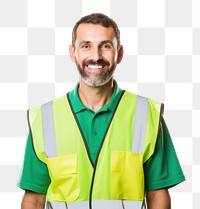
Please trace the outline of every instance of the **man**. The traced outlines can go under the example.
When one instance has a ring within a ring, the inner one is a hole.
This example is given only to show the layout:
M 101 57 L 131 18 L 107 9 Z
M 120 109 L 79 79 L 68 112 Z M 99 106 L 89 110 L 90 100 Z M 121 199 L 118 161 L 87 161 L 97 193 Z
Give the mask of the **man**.
M 22 174 L 18 186 L 26 191 L 22 201 L 22 209 L 43 209 L 47 198 L 46 208 L 50 209 L 100 209 L 104 208 L 113 209 L 137 209 L 146 208 L 146 202 L 148 209 L 169 209 L 171 204 L 168 189 L 185 180 L 184 176 L 179 163 L 168 131 L 162 115 L 162 104 L 152 100 L 144 98 L 120 89 L 113 77 L 116 66 L 123 60 L 123 48 L 120 42 L 120 33 L 115 21 L 100 13 L 88 15 L 80 19 L 74 27 L 72 37 L 72 44 L 69 49 L 71 59 L 77 66 L 80 76 L 80 80 L 75 89 L 63 96 L 39 107 L 34 108 L 28 111 L 28 117 L 30 132 L 27 143 Z

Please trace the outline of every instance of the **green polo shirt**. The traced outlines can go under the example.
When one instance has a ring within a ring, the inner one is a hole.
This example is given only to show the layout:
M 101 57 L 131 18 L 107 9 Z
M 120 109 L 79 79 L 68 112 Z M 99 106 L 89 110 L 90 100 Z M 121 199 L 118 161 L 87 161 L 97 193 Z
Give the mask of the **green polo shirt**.
M 151 157 L 144 165 L 145 182 L 145 186 L 146 190 L 153 190 L 162 188 L 171 187 L 181 182 L 185 179 L 182 171 L 169 133 L 166 125 L 164 121 L 163 117 L 161 117 L 160 126 L 158 137 L 154 154 Z M 110 100 L 106 105 L 96 112 L 90 109 L 83 105 L 78 95 L 78 88 L 79 84 L 77 84 L 75 89 L 69 92 L 69 98 L 72 105 L 75 114 L 81 127 L 85 142 L 90 154 L 91 161 L 95 164 L 97 155 L 103 138 L 111 118 L 117 105 L 120 98 L 123 92 L 118 86 L 116 82 L 115 83 L 113 93 Z M 29 190 L 37 192 L 37 193 L 46 194 L 50 181 L 50 179 L 46 165 L 38 159 L 35 153 L 32 142 L 31 136 L 29 133 L 26 147 L 24 161 L 24 163 L 20 179 L 18 183 L 19 187 L 25 190 Z
M 75 89 L 69 93 L 69 98 L 72 104 L 73 109 L 76 116 L 80 125 L 84 138 L 86 142 L 92 162 L 95 164 L 96 159 L 98 151 L 100 146 L 106 130 L 113 114 L 120 98 L 122 95 L 123 91 L 119 88 L 117 84 L 115 83 L 114 91 L 113 92 L 109 102 L 104 106 L 96 112 L 83 105 L 83 104 L 79 98 L 78 93 L 78 83 Z

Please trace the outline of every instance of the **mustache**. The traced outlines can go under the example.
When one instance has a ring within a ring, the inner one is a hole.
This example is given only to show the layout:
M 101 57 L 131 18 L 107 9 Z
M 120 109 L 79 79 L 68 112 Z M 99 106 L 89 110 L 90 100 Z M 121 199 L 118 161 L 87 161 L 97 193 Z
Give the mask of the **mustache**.
M 98 59 L 100 60 L 91 60 L 83 61 L 83 65 L 84 67 L 88 65 L 100 65 L 105 66 L 110 64 L 107 60 L 103 59 Z

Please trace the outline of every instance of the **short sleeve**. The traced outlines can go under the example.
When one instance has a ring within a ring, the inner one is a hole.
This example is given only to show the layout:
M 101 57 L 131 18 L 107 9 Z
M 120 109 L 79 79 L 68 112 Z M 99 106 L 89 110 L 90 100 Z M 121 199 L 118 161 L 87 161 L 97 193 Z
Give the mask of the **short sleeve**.
M 30 134 L 29 133 L 26 145 L 24 160 L 24 161 L 20 178 L 18 184 L 18 185 L 21 189 L 33 191 L 42 194 L 46 194 L 47 192 L 48 187 L 50 183 L 50 179 L 47 167 L 45 163 L 44 163 L 37 157 L 33 147 L 32 139 Z
M 161 118 L 158 136 L 154 153 L 150 158 L 144 165 L 145 187 L 146 191 L 172 187 L 184 181 L 185 179 L 184 175 L 174 148 L 171 137 L 163 117 L 161 115 Z

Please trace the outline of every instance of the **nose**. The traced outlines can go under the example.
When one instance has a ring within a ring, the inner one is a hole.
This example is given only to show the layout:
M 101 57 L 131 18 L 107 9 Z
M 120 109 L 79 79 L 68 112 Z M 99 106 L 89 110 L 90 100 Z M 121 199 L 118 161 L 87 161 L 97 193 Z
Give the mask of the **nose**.
M 92 51 L 91 58 L 94 60 L 98 60 L 102 59 L 102 53 L 100 49 L 98 48 L 100 47 L 94 47 Z

